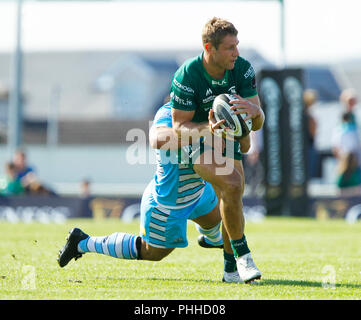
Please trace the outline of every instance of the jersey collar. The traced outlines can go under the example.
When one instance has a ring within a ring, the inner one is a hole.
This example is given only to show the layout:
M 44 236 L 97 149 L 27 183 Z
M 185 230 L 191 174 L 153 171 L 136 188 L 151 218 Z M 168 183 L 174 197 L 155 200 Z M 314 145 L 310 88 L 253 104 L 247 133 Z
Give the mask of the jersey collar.
M 214 78 L 208 73 L 203 64 L 203 51 L 200 56 L 200 59 L 202 67 L 203 73 L 208 82 L 210 83 L 212 87 L 224 87 L 228 85 L 228 74 L 229 70 L 228 69 L 226 70 L 223 78 L 221 79 L 216 79 Z

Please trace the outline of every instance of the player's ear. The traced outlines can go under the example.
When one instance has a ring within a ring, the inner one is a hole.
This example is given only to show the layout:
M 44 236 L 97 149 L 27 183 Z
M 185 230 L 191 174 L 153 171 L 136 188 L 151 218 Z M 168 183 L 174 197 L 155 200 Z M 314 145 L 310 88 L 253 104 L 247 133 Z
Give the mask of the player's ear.
M 210 42 L 207 42 L 204 46 L 205 49 L 207 53 L 211 53 L 210 52 L 213 46 L 212 45 Z

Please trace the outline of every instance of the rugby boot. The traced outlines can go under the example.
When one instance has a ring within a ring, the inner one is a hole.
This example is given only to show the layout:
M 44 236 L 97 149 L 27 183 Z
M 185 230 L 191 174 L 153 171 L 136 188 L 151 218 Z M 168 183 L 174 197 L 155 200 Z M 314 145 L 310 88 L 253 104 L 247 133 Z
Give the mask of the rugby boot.
M 261 278 L 261 273 L 259 269 L 257 267 L 252 258 L 250 253 L 248 253 L 240 257 L 236 258 L 237 270 L 241 281 L 245 283 L 248 283 Z
M 243 283 L 239 276 L 238 271 L 234 271 L 236 272 L 224 272 L 223 279 L 222 277 L 222 282 L 231 283 Z
M 85 234 L 83 231 L 78 228 L 73 228 L 73 229 L 69 231 L 69 235 L 68 235 L 66 244 L 65 245 L 62 250 L 59 251 L 58 259 L 57 260 L 60 267 L 63 267 L 67 265 L 70 261 L 70 260 L 74 258 L 75 260 L 79 259 L 82 255 L 83 254 L 79 252 L 77 248 L 79 242 L 89 237 L 89 235 Z
M 198 238 L 198 243 L 201 247 L 206 248 L 223 248 L 223 244 L 217 245 L 213 245 L 207 242 L 206 243 L 205 236 L 203 235 L 199 235 Z

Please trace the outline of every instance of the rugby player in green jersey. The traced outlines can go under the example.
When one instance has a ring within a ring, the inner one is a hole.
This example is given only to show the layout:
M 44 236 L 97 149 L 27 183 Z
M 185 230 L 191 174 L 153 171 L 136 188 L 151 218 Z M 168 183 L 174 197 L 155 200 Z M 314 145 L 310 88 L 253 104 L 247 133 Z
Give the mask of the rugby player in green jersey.
M 252 118 L 252 130 L 256 131 L 262 128 L 264 121 L 264 114 L 261 108 L 256 86 L 255 73 L 253 68 L 248 61 L 240 57 L 237 47 L 239 42 L 237 36 L 238 32 L 232 23 L 218 18 L 213 18 L 205 26 L 202 33 L 203 51 L 199 56 L 187 60 L 175 73 L 172 80 L 170 95 L 171 99 L 173 127 L 181 138 L 194 136 L 194 131 L 198 136 L 207 130 L 214 133 L 215 123 L 211 110 L 213 101 L 218 94 L 229 93 L 234 95 L 238 98 L 232 101 L 232 108 L 236 114 L 247 113 L 246 120 Z M 244 233 L 245 223 L 243 212 L 242 198 L 244 190 L 244 174 L 238 140 L 234 141 L 234 151 L 228 148 L 219 155 L 219 148 L 209 148 L 200 140 L 199 146 L 200 152 L 194 153 L 199 155 L 197 159 L 192 159 L 195 171 L 205 180 L 210 182 L 217 193 L 223 224 L 223 231 L 228 234 L 230 241 L 230 246 L 223 246 L 226 253 L 234 255 L 237 262 L 237 270 L 242 281 L 247 282 L 261 277 L 261 273 L 255 264 L 251 256 Z M 225 166 L 232 168 L 227 173 L 219 174 L 219 170 Z M 192 139 L 193 147 L 197 148 L 196 139 Z M 221 155 L 224 162 L 217 161 Z

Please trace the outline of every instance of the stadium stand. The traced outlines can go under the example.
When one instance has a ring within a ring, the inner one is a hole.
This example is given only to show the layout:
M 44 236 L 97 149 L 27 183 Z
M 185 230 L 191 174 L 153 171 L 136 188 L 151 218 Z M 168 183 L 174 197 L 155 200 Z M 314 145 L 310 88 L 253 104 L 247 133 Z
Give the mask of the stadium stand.
M 98 146 L 111 145 L 115 147 L 128 144 L 125 138 L 129 129 L 138 128 L 148 133 L 149 121 L 168 93 L 170 78 L 180 62 L 198 52 L 190 51 L 144 52 L 96 51 L 72 52 L 24 52 L 24 115 L 23 140 L 25 145 L 34 146 L 45 146 L 47 142 L 47 117 L 52 103 L 58 114 L 58 146 L 57 157 L 62 158 L 63 149 L 58 147 L 70 145 Z M 324 112 L 334 116 L 336 122 L 339 116 L 332 111 L 340 107 L 331 95 L 339 90 L 346 78 L 356 90 L 361 90 L 357 85 L 361 76 L 361 70 L 346 64 L 344 70 L 335 74 L 333 66 L 300 66 L 306 69 L 306 88 L 313 88 L 321 92 L 320 102 L 315 108 L 314 116 L 321 120 Z M 328 135 L 330 126 L 334 125 L 329 116 L 326 121 L 319 121 L 320 133 L 316 140 L 316 146 L 321 152 L 321 156 L 325 159 L 331 156 Z M 240 54 L 252 62 L 257 71 L 268 68 L 272 69 L 277 67 L 253 49 L 241 49 Z M 11 54 L 0 53 L 0 82 L 5 91 L 9 87 Z M 0 100 L 0 146 L 5 147 L 6 140 L 7 104 L 5 99 Z M 318 88 L 316 79 L 320 79 L 331 86 Z M 49 178 L 53 173 L 44 159 L 44 172 L 49 172 Z M 138 178 L 137 182 L 137 190 L 142 190 L 143 183 Z M 151 83 L 151 89 L 145 92 L 142 88 Z M 0 163 L 4 163 L 5 158 L 0 155 Z M 39 154 L 39 162 L 44 157 Z M 35 157 L 39 149 L 34 150 Z M 131 171 L 124 167 L 124 172 Z M 328 189 L 324 186 L 321 191 Z M 121 170 L 117 164 L 116 169 Z M 55 181 L 61 183 L 66 181 Z

